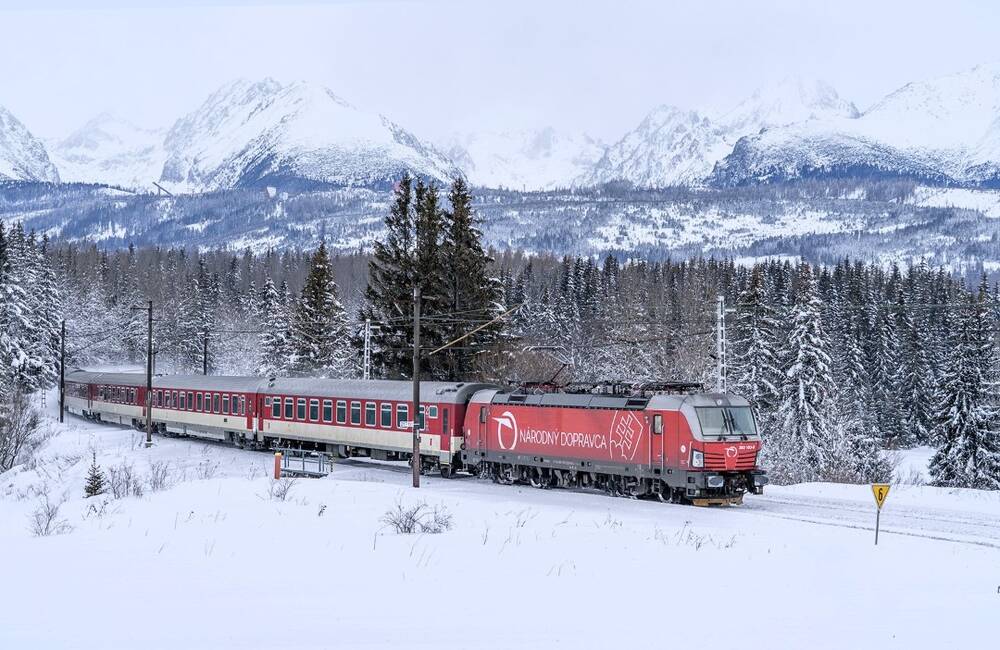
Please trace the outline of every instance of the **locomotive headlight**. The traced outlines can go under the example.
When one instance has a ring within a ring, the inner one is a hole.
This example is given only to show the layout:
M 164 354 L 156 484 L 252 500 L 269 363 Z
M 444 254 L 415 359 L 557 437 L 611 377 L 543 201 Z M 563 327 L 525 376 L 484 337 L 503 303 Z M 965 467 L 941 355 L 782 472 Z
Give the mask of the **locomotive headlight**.
M 691 461 L 692 468 L 693 467 L 701 468 L 704 467 L 704 457 L 703 452 L 696 450 L 692 450 Z

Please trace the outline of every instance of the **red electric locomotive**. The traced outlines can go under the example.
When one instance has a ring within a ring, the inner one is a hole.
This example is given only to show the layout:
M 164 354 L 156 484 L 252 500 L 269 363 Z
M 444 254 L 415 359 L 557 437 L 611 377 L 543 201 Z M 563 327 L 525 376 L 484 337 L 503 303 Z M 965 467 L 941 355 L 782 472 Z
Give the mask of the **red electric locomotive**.
M 469 469 L 488 473 L 501 483 L 523 481 L 537 486 L 592 487 L 636 497 L 653 495 L 663 500 L 692 502 L 699 505 L 741 503 L 744 492 L 762 493 L 768 477 L 758 466 L 761 442 L 748 401 L 733 395 L 692 392 L 696 384 L 662 383 L 643 385 L 632 391 L 616 394 L 596 393 L 477 391 L 467 413 L 462 461 Z

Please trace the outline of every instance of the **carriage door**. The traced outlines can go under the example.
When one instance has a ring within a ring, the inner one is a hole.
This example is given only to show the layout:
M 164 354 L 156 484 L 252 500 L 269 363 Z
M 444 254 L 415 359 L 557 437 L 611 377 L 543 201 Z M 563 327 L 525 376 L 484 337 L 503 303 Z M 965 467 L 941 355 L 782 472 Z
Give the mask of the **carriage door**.
M 655 413 L 649 418 L 650 436 L 650 457 L 649 461 L 651 466 L 662 470 L 665 464 L 664 455 L 664 421 L 663 414 L 659 413 Z
M 480 457 L 484 457 L 486 453 L 486 439 L 487 435 L 488 407 L 486 404 L 478 404 L 477 406 L 479 410 L 477 418 L 478 424 L 478 434 L 477 447 Z

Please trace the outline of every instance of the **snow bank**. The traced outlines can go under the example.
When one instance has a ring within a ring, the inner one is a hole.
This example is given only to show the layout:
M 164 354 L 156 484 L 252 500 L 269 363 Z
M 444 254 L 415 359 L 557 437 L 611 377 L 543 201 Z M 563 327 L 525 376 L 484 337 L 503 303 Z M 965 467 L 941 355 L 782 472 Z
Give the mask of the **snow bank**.
M 918 648 L 984 646 L 996 631 L 997 567 L 1000 548 L 886 533 L 875 548 L 869 529 L 795 521 L 781 503 L 809 504 L 818 499 L 861 507 L 868 486 L 807 485 L 771 490 L 773 497 L 750 498 L 743 508 L 707 509 L 611 498 L 592 493 L 497 486 L 468 477 L 449 481 L 426 476 L 419 492 L 410 488 L 406 466 L 355 461 L 339 464 L 328 479 L 298 481 L 286 502 L 268 498 L 270 455 L 186 440 L 157 438 L 151 450 L 141 448 L 142 433 L 71 419 L 45 447 L 37 466 L 0 474 L 0 546 L 6 555 L 4 588 L 0 589 L 0 647 L 151 648 L 325 648 L 556 647 L 597 648 L 649 646 L 809 648 Z M 81 498 L 91 448 L 103 467 L 130 462 L 139 474 L 149 474 L 150 463 L 169 463 L 170 488 L 110 502 L 102 514 L 91 509 L 101 501 Z M 448 509 L 455 528 L 439 535 L 396 535 L 380 519 L 398 501 L 411 505 L 419 500 Z M 893 507 L 918 505 L 927 499 L 1000 516 L 997 496 L 895 487 L 883 516 L 883 527 L 893 528 Z M 52 496 L 66 495 L 60 514 L 74 530 L 61 536 L 31 537 L 26 521 L 44 484 Z

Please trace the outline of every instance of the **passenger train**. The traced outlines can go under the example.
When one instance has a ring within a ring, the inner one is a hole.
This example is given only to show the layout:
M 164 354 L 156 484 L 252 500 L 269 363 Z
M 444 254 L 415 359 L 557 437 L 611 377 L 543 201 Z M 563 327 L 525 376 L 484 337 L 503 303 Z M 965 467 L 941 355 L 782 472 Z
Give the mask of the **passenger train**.
M 760 466 L 761 440 L 749 402 L 735 395 L 701 392 L 692 384 L 666 383 L 627 387 L 592 386 L 587 390 L 514 389 L 479 383 L 421 382 L 419 414 L 414 414 L 411 382 L 176 375 L 153 377 L 152 426 L 157 433 L 217 440 L 252 448 L 298 447 L 343 457 L 362 456 L 380 460 L 412 461 L 412 417 L 420 423 L 420 469 L 450 477 L 457 471 L 488 476 L 501 483 L 525 483 L 540 487 L 592 487 L 616 494 L 706 505 L 740 503 L 746 492 L 761 494 L 768 478 Z M 145 428 L 146 375 L 73 371 L 65 377 L 65 405 L 71 413 L 97 420 Z

